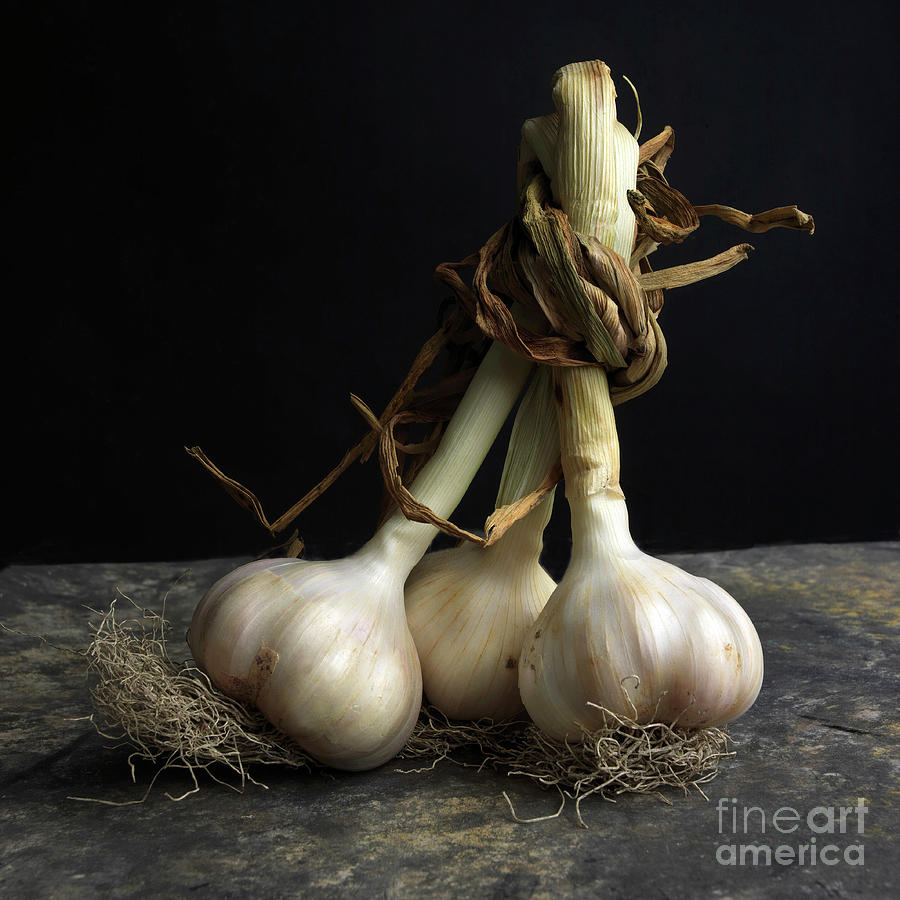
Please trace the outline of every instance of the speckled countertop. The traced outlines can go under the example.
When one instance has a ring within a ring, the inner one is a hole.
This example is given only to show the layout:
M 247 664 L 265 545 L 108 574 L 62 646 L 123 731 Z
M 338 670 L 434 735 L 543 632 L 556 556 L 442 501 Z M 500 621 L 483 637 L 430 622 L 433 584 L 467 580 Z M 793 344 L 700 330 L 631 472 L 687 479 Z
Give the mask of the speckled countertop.
M 175 803 L 165 797 L 191 787 L 186 773 L 164 773 L 142 804 L 111 806 L 68 799 L 76 795 L 118 801 L 141 799 L 155 771 L 147 763 L 138 766 L 132 783 L 127 748 L 111 748 L 84 717 L 91 712 L 83 659 L 25 637 L 0 631 L 0 895 L 11 897 L 497 897 L 900 897 L 900 711 L 900 543 L 784 546 L 665 557 L 691 572 L 714 579 L 740 600 L 756 623 L 766 654 L 766 679 L 758 703 L 730 729 L 738 753 L 704 789 L 709 796 L 669 794 L 670 806 L 651 796 L 623 795 L 615 804 L 592 798 L 581 807 L 589 829 L 578 828 L 572 808 L 555 819 L 529 824 L 515 823 L 501 792 L 507 790 L 523 818 L 556 811 L 559 796 L 518 778 L 441 763 L 431 772 L 409 774 L 409 764 L 391 763 L 373 772 L 326 777 L 270 767 L 252 773 L 269 788 L 249 785 L 241 794 L 206 777 L 201 791 Z M 166 613 L 173 625 L 172 656 L 188 656 L 178 645 L 194 606 L 208 585 L 243 559 L 196 562 L 9 567 L 0 572 L 0 623 L 71 647 L 88 642 L 89 607 L 106 608 L 118 588 L 142 606 L 159 609 L 167 590 Z

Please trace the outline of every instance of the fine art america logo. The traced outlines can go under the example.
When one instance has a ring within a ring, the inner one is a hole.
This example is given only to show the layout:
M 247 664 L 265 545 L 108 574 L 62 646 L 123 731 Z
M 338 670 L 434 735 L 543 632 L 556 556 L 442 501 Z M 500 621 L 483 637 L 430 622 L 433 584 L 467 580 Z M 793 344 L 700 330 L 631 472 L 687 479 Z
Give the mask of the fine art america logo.
M 864 866 L 864 846 L 862 842 L 865 826 L 865 816 L 869 811 L 864 798 L 858 798 L 856 806 L 816 806 L 804 813 L 792 807 L 781 807 L 769 814 L 760 806 L 738 806 L 736 798 L 720 798 L 716 807 L 720 840 L 715 853 L 716 861 L 723 866 L 752 866 L 791 865 L 808 866 L 844 864 L 854 866 Z

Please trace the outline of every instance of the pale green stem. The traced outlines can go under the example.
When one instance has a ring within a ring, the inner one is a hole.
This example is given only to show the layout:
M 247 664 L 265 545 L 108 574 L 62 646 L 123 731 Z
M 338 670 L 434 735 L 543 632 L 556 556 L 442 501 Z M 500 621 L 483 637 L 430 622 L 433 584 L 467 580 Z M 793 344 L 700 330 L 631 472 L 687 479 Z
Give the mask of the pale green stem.
M 552 404 L 552 372 L 549 367 L 539 366 L 520 404 L 511 433 L 496 503 L 497 508 L 510 504 L 531 493 L 540 487 L 559 459 L 559 432 Z M 494 551 L 497 556 L 509 551 L 539 555 L 542 547 L 543 533 L 551 516 L 555 491 L 550 491 L 532 511 L 513 524 L 487 552 Z
M 449 517 L 455 509 L 481 465 L 520 394 L 533 364 L 496 341 L 488 351 L 452 417 L 433 456 L 417 475 L 410 489 L 412 495 L 443 518 Z M 438 530 L 436 526 L 410 521 L 398 509 L 383 524 L 361 552 L 377 554 L 404 579 L 428 548 Z
M 620 463 L 619 446 L 614 415 L 605 372 L 598 366 L 559 371 L 557 375 L 561 456 L 572 523 L 573 551 L 572 560 L 598 561 L 613 549 L 620 557 L 636 550 L 628 529 L 627 507 L 619 483 Z
M 636 225 L 626 194 L 635 186 L 639 149 L 634 137 L 616 119 L 615 92 L 607 66 L 597 63 L 568 66 L 558 74 L 554 92 L 560 118 L 556 165 L 560 202 L 577 234 L 593 236 L 628 260 L 631 256 Z M 606 372 L 598 367 L 559 369 L 556 380 L 559 405 L 561 458 L 572 518 L 573 560 L 597 555 L 609 542 L 633 546 L 627 527 L 627 510 L 619 483 L 620 469 L 619 445 Z

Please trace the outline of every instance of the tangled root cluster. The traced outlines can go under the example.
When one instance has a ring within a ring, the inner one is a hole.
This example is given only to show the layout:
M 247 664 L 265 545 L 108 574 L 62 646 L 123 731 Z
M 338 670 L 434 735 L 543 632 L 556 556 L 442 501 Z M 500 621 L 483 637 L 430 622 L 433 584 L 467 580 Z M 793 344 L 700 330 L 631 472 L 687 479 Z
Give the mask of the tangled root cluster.
M 177 664 L 169 657 L 166 641 L 169 625 L 162 615 L 135 606 L 136 616 L 119 618 L 115 600 L 92 627 L 94 634 L 86 653 L 90 670 L 97 678 L 91 693 L 100 720 L 94 723 L 101 735 L 132 747 L 129 764 L 141 759 L 160 764 L 157 776 L 167 769 L 182 768 L 189 772 L 195 786 L 177 800 L 200 789 L 195 773 L 204 769 L 215 781 L 223 766 L 237 776 L 241 790 L 248 781 L 255 784 L 246 767 L 257 764 L 277 764 L 312 770 L 320 765 L 278 731 L 259 713 L 220 693 L 201 670 L 187 663 Z
M 581 802 L 594 794 L 611 801 L 621 793 L 654 793 L 665 802 L 670 802 L 660 790 L 664 788 L 680 788 L 686 795 L 692 786 L 705 796 L 700 786 L 717 776 L 719 760 L 730 755 L 727 732 L 714 728 L 687 731 L 663 723 L 641 724 L 593 704 L 602 713 L 603 725 L 593 732 L 583 731 L 581 741 L 561 743 L 549 739 L 531 722 L 494 723 L 487 721 L 468 723 L 451 722 L 438 711 L 424 706 L 416 728 L 401 756 L 459 760 L 452 755 L 475 750 L 481 762 L 461 762 L 481 768 L 488 766 L 514 776 L 522 776 L 559 790 L 562 802 L 556 814 L 527 820 L 519 819 L 508 796 L 504 793 L 516 821 L 535 821 L 560 815 L 568 799 L 574 800 L 579 825 L 586 827 L 580 811 Z
M 131 747 L 130 765 L 140 758 L 159 765 L 156 776 L 171 768 L 187 769 L 194 786 L 175 800 L 199 791 L 198 770 L 229 786 L 217 773 L 237 775 L 239 791 L 249 782 L 258 784 L 247 771 L 252 764 L 276 764 L 318 772 L 324 768 L 270 724 L 261 714 L 223 695 L 200 669 L 187 663 L 176 664 L 168 654 L 166 639 L 169 625 L 161 614 L 135 606 L 135 616 L 119 617 L 115 600 L 100 616 L 86 655 L 96 680 L 91 693 L 100 720 L 94 723 L 101 735 Z M 432 707 L 423 706 L 419 720 L 399 758 L 431 760 L 430 769 L 443 759 L 479 769 L 487 767 L 558 788 L 563 803 L 553 817 L 560 814 L 568 798 L 575 801 L 578 823 L 584 825 L 580 810 L 581 801 L 594 794 L 611 801 L 620 793 L 655 793 L 667 802 L 662 788 L 696 789 L 716 776 L 719 760 L 729 755 L 727 734 L 719 729 L 683 730 L 661 723 L 642 725 L 601 708 L 605 724 L 598 730 L 584 733 L 581 742 L 558 743 L 547 738 L 531 722 L 452 722 Z

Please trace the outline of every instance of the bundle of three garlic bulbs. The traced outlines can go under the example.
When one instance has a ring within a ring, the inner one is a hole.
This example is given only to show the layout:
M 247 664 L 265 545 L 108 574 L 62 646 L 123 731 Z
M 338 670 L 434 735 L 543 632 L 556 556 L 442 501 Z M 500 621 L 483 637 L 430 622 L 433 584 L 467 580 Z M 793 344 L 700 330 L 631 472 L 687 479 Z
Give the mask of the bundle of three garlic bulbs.
M 368 769 L 390 758 L 403 746 L 414 724 L 421 699 L 420 655 L 426 672 L 426 694 L 452 716 L 505 718 L 524 706 L 540 728 L 554 738 L 572 737 L 595 724 L 592 703 L 644 720 L 657 717 L 691 725 L 716 724 L 738 717 L 756 698 L 762 675 L 761 649 L 752 625 L 736 603 L 717 587 L 641 554 L 629 538 L 624 501 L 618 488 L 618 448 L 604 369 L 589 366 L 556 371 L 563 467 L 572 515 L 573 555 L 567 573 L 533 626 L 529 623 L 553 585 L 537 563 L 549 499 L 488 550 L 464 547 L 425 559 L 410 579 L 407 600 L 418 653 L 405 618 L 403 583 L 432 540 L 434 528 L 393 515 L 355 556 L 331 563 L 279 560 L 250 564 L 215 584 L 195 612 L 189 640 L 194 657 L 224 692 L 257 705 L 273 723 L 319 760 L 340 768 Z M 557 116 L 551 127 L 532 127 L 534 148 L 575 231 L 629 258 L 636 231 L 626 196 L 637 171 L 637 143 L 616 120 L 613 84 L 605 64 L 595 62 L 564 67 L 553 79 Z M 452 419 L 438 451 L 412 484 L 413 496 L 443 516 L 453 511 L 521 391 L 532 365 L 495 343 Z M 465 581 L 472 603 L 458 601 L 463 592 L 448 585 Z M 529 402 L 519 412 L 523 424 L 540 404 Z M 546 372 L 534 384 L 548 384 Z

